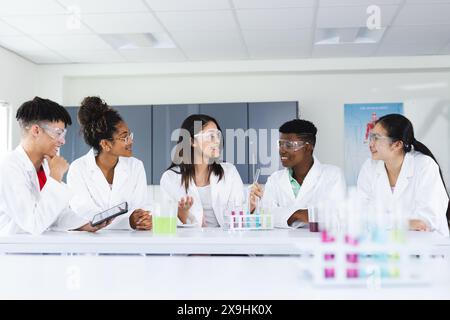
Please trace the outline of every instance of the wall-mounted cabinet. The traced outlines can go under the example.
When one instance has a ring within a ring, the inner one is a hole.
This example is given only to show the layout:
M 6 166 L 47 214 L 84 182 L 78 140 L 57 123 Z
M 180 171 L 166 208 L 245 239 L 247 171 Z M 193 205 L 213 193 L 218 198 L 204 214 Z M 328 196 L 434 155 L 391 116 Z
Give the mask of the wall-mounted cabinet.
M 162 174 L 171 163 L 171 153 L 176 144 L 178 137 L 178 131 L 183 121 L 187 116 L 198 113 L 207 114 L 217 119 L 224 133 L 225 142 L 225 148 L 223 152 L 223 159 L 235 164 L 242 178 L 244 183 L 251 183 L 253 179 L 253 171 L 259 167 L 269 167 L 264 162 L 273 155 L 276 160 L 276 170 L 279 165 L 278 152 L 275 139 L 271 139 L 270 135 L 271 129 L 277 130 L 282 123 L 297 117 L 297 102 L 266 102 L 262 103 L 228 103 L 206 104 L 161 105 L 145 106 L 119 106 L 115 107 L 127 123 L 134 135 L 134 156 L 143 161 L 146 169 L 148 184 L 158 184 Z M 77 119 L 78 107 L 67 107 L 74 124 L 69 128 L 66 138 L 66 145 L 61 148 L 61 154 L 70 162 L 87 153 L 89 149 L 79 132 L 80 128 Z M 238 152 L 239 142 L 235 135 L 229 136 L 235 140 L 230 142 L 227 137 L 227 129 L 242 129 L 245 133 L 249 128 L 258 130 L 266 129 L 268 133 L 268 139 L 263 139 L 245 138 L 244 149 Z M 266 151 L 263 157 L 254 153 L 264 144 Z M 234 145 L 233 157 L 227 154 L 228 144 L 230 149 Z M 265 183 L 268 175 L 262 175 L 258 181 Z M 249 164 L 252 159 L 256 159 L 256 165 Z

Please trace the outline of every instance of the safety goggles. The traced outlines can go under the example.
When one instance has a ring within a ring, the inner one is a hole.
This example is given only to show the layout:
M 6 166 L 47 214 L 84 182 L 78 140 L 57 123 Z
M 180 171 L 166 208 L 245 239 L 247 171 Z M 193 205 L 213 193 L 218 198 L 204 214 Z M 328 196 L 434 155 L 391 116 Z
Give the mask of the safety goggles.
M 288 140 L 280 139 L 277 141 L 279 149 L 283 148 L 287 150 L 296 151 L 300 150 L 302 148 L 306 145 L 309 144 L 308 142 L 296 140 Z
M 38 124 L 38 126 L 42 128 L 48 135 L 54 139 L 59 141 L 64 140 L 67 133 L 67 129 L 60 128 L 56 128 L 52 127 L 47 124 Z
M 377 142 L 382 140 L 386 140 L 387 141 L 392 142 L 392 138 L 375 133 L 370 133 L 369 136 L 369 141 L 372 142 Z
M 219 141 L 220 142 L 222 138 L 222 134 L 220 130 L 214 129 L 210 129 L 208 130 L 203 132 L 197 133 L 199 134 L 194 135 L 194 137 L 199 139 L 204 142 L 215 142 Z

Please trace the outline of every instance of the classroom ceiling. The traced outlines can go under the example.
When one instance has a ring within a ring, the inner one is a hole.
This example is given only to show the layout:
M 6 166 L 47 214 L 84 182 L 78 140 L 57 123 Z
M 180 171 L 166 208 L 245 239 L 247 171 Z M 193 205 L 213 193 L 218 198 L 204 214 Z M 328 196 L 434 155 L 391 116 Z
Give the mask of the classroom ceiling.
M 450 0 L 0 0 L 0 45 L 37 64 L 82 63 L 165 62 L 316 58 L 390 56 L 450 55 Z M 380 10 L 381 24 L 379 29 L 369 30 L 365 25 L 375 11 L 367 12 L 368 6 L 376 4 Z

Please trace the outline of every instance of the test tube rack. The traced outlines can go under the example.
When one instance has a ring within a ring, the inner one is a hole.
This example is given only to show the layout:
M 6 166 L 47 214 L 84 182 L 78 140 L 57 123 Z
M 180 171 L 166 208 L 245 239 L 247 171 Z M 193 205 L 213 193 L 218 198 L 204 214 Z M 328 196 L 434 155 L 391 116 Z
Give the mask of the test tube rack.
M 256 212 L 252 214 L 247 210 L 243 208 L 234 208 L 226 211 L 224 215 L 224 222 L 223 229 L 226 230 L 270 230 L 274 228 L 274 224 L 273 217 L 269 209 L 259 208 Z
M 367 239 L 363 240 L 353 239 L 348 235 L 332 237 L 326 231 L 322 231 L 322 241 L 318 247 L 313 253 L 313 265 L 311 269 L 314 284 L 321 286 L 364 286 L 368 288 L 386 287 L 400 285 L 425 285 L 431 282 L 427 269 L 429 265 L 431 251 L 426 247 L 411 246 L 407 244 L 390 240 L 384 243 L 371 241 Z

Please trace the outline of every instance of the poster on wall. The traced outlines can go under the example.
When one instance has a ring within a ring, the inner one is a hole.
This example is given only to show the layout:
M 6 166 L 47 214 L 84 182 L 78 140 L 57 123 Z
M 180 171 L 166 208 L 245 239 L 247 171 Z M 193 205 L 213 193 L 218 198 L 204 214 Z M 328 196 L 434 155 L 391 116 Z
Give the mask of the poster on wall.
M 356 185 L 359 171 L 363 163 L 370 157 L 369 144 L 369 134 L 373 128 L 376 121 L 382 116 L 393 113 L 403 114 L 403 103 L 365 103 L 361 104 L 344 104 L 344 111 L 345 137 L 345 149 L 344 153 L 345 159 L 345 175 L 348 186 L 352 186 Z

